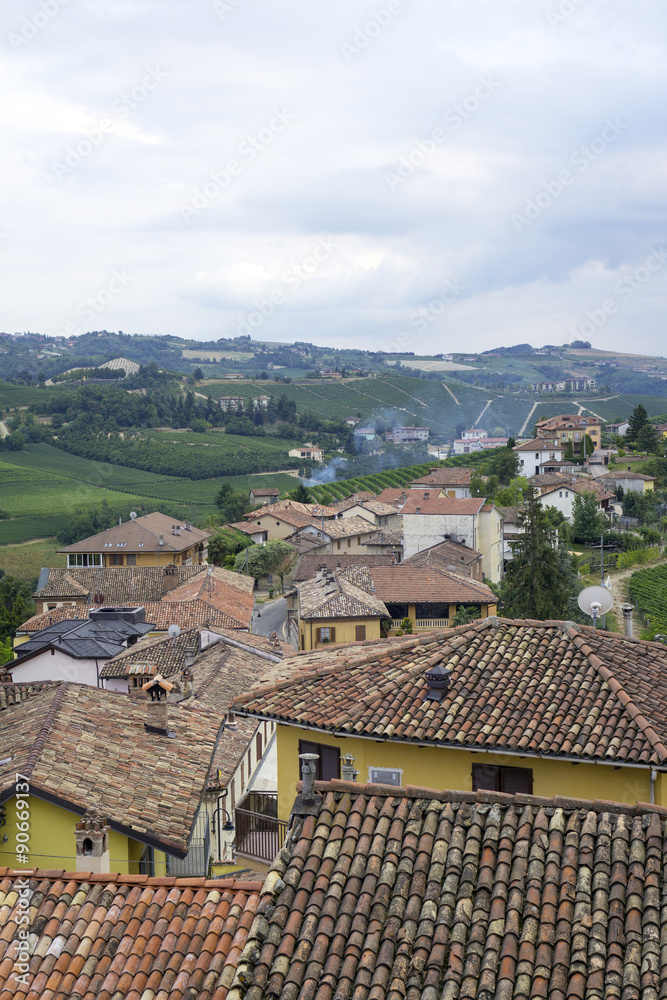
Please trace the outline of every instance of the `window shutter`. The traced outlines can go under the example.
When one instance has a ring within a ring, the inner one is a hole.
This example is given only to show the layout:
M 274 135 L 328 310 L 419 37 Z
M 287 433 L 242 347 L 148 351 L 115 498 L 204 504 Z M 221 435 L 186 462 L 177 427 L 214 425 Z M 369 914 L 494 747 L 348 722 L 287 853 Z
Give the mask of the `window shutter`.
M 316 642 L 320 642 L 321 640 L 321 628 L 316 628 Z M 311 752 L 309 751 L 303 751 L 306 752 Z
M 366 639 L 366 625 L 357 625 L 355 628 L 355 637 L 356 641 L 362 641 Z
M 504 767 L 501 774 L 502 791 L 511 794 L 521 793 L 528 794 L 532 794 L 533 790 L 533 776 L 532 769 Z
M 496 766 L 472 764 L 472 783 L 473 791 L 484 790 L 499 791 L 499 768 Z
M 340 777 L 340 770 L 339 766 L 340 752 L 338 748 L 324 745 L 320 745 L 319 749 L 321 756 L 320 760 L 321 780 L 326 781 Z
M 330 642 L 333 643 L 336 641 L 336 631 L 334 627 L 329 628 L 329 634 Z

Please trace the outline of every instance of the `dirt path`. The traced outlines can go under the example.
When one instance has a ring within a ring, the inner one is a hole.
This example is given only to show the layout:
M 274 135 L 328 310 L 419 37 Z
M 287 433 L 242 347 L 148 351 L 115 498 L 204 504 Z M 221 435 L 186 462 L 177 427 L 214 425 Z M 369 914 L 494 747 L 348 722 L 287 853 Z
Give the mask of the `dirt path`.
M 614 605 L 612 611 L 620 629 L 623 630 L 623 614 L 620 606 L 625 603 L 632 603 L 629 596 L 628 585 L 629 579 L 634 572 L 666 563 L 667 559 L 663 557 L 653 562 L 636 566 L 610 574 L 611 580 L 610 588 L 614 598 Z M 641 630 L 645 627 L 642 619 L 638 612 L 634 611 L 632 616 L 633 620 L 633 637 L 638 637 Z
M 478 427 L 479 423 L 481 420 L 484 414 L 489 407 L 493 401 L 493 399 L 489 399 L 484 407 L 480 413 L 477 417 L 473 424 L 473 427 Z
M 452 397 L 457 405 L 461 405 L 460 402 L 454 394 L 453 392 L 445 382 L 442 383 L 442 384 Z
M 533 414 L 538 406 L 538 402 L 534 403 L 527 416 L 521 428 L 520 428 L 518 436 L 521 437 L 523 434 Z

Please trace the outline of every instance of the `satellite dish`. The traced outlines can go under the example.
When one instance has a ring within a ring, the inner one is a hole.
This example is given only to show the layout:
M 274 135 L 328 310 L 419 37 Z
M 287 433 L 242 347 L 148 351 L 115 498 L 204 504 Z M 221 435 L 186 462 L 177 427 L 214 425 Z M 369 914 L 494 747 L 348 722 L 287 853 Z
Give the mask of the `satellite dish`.
M 593 619 L 594 625 L 598 617 L 607 613 L 611 608 L 613 604 L 613 596 L 607 588 L 602 586 L 593 586 L 583 589 L 579 594 L 577 599 L 579 607 L 584 613 L 590 615 Z
M 137 518 L 137 513 L 133 511 L 131 512 L 130 513 L 130 518 L 133 520 Z
M 168 633 L 171 637 L 175 639 L 180 635 L 181 631 L 179 625 L 173 624 L 168 627 Z

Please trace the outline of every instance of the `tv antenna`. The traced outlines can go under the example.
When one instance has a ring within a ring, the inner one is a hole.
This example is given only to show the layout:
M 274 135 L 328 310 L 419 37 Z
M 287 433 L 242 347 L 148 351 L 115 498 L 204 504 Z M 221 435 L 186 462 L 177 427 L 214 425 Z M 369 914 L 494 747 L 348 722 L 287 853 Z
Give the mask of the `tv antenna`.
M 133 512 L 130 512 L 130 519 L 133 520 L 137 518 L 137 514 L 135 511 L 131 511 Z
M 591 586 L 582 590 L 577 597 L 578 606 L 584 613 L 589 615 L 593 620 L 593 627 L 597 628 L 597 620 L 600 616 L 604 617 L 611 608 L 613 604 L 613 595 L 605 586 Z

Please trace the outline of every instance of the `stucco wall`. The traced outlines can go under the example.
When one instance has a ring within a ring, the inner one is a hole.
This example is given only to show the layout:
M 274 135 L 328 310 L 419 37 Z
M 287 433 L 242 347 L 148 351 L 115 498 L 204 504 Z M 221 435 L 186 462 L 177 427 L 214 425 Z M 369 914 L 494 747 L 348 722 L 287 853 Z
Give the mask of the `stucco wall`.
M 300 650 L 306 650 L 324 648 L 328 645 L 338 645 L 344 643 L 356 641 L 356 625 L 362 625 L 366 627 L 366 640 L 380 639 L 381 635 L 379 619 L 363 618 L 349 620 L 343 619 L 300 621 Z M 335 643 L 316 642 L 317 628 L 335 628 Z
M 13 682 L 22 683 L 31 681 L 60 680 L 85 684 L 98 687 L 98 667 L 100 671 L 107 660 L 75 659 L 59 651 L 53 651 L 47 650 L 18 665 L 11 662 L 6 666 L 11 670 Z

